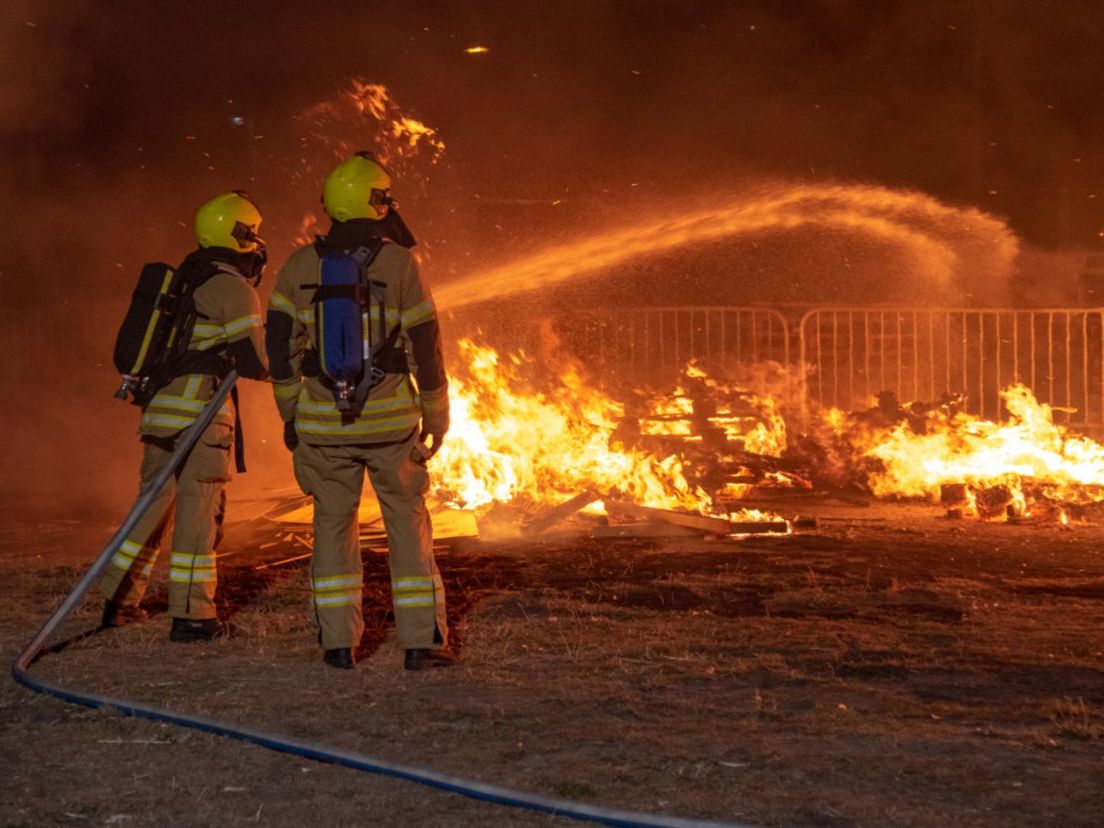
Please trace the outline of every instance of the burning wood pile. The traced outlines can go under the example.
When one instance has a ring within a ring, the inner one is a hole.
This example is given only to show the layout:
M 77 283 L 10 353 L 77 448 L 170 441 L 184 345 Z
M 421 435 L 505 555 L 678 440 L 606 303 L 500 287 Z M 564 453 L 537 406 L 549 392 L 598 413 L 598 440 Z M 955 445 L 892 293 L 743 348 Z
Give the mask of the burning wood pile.
M 454 378 L 455 427 L 436 467 L 438 497 L 478 513 L 504 503 L 527 514 L 519 523 L 539 525 L 538 511 L 567 504 L 602 512 L 613 526 L 646 509 L 671 511 L 727 522 L 742 532 L 785 525 L 781 517 L 748 509 L 804 494 L 942 502 L 955 515 L 971 515 L 987 520 L 1065 521 L 1092 518 L 1104 502 L 1104 446 L 1054 424 L 1052 410 L 1019 385 L 1003 392 L 1007 421 L 998 423 L 964 414 L 962 399 L 946 397 L 934 403 L 903 403 L 883 392 L 869 409 L 854 412 L 803 409 L 795 384 L 780 371 L 758 370 L 740 383 L 725 382 L 690 364 L 676 389 L 635 391 L 623 402 L 593 387 L 578 366 L 570 364 L 555 377 L 538 369 L 536 360 L 522 353 L 505 356 L 467 340 L 460 344 L 461 364 Z
M 963 413 L 960 399 L 945 399 L 935 406 L 897 406 L 897 421 L 866 426 L 860 435 L 851 439 L 851 447 L 875 463 L 867 474 L 871 492 L 880 497 L 919 497 L 940 500 L 952 518 L 971 514 L 985 520 L 1008 520 L 1012 522 L 1049 522 L 1090 521 L 1104 515 L 1104 446 L 1087 437 L 1074 434 L 1054 422 L 1052 407 L 1038 402 L 1029 388 L 1014 384 L 1000 394 L 1008 419 L 1000 424 Z
M 437 539 L 524 540 L 556 531 L 601 538 L 697 537 L 789 532 L 817 525 L 795 517 L 818 494 L 865 505 L 875 498 L 943 504 L 949 516 L 1020 522 L 1060 522 L 1093 519 L 1104 510 L 1104 446 L 1054 424 L 1050 407 L 1037 402 L 1027 388 L 1015 385 L 1003 393 L 1007 422 L 997 423 L 964 414 L 962 400 L 948 397 L 933 403 L 903 403 L 883 392 L 869 409 L 853 412 L 802 409 L 800 395 L 781 369 L 763 370 L 741 383 L 724 382 L 691 363 L 675 388 L 625 393 L 626 403 L 596 388 L 577 365 L 568 363 L 555 375 L 541 368 L 539 361 L 522 352 L 506 355 L 464 339 L 452 377 L 453 429 L 433 465 L 431 505 Z M 293 539 L 310 525 L 310 505 L 306 501 L 273 514 Z M 385 545 L 378 509 L 368 500 L 361 516 L 362 543 L 370 549 Z
M 435 495 L 444 501 L 478 513 L 481 534 L 524 536 L 564 527 L 568 522 L 596 537 L 638 537 L 664 535 L 720 535 L 790 531 L 791 525 L 781 517 L 745 508 L 731 508 L 717 496 L 717 485 L 731 477 L 731 467 L 696 452 L 692 433 L 665 442 L 663 434 L 644 434 L 637 411 L 590 384 L 578 365 L 568 363 L 556 375 L 539 369 L 536 360 L 521 352 L 504 357 L 491 348 L 464 339 L 459 345 L 461 358 L 452 378 L 453 429 L 434 465 Z

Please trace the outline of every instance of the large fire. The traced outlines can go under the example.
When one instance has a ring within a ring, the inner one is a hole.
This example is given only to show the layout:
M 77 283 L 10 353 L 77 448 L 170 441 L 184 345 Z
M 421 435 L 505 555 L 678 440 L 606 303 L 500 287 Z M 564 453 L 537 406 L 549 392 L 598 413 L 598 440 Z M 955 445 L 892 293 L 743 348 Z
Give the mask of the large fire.
M 907 422 L 871 432 L 863 441 L 866 455 L 877 459 L 882 467 L 869 475 L 871 491 L 880 496 L 936 496 L 944 486 L 964 486 L 965 505 L 987 516 L 998 516 L 1001 506 L 1011 516 L 1048 516 L 1058 510 L 1059 519 L 1064 519 L 1063 505 L 1083 505 L 1104 499 L 1104 446 L 1086 437 L 1075 435 L 1054 422 L 1051 406 L 1038 402 L 1029 388 L 1015 384 L 1001 392 L 1009 421 L 998 423 L 937 408 L 927 413 L 921 430 Z
M 465 339 L 452 378 L 454 430 L 435 463 L 437 496 L 456 506 L 480 511 L 500 502 L 547 506 L 586 492 L 643 506 L 733 517 L 738 501 L 781 488 L 810 490 L 852 487 L 878 497 L 935 498 L 983 517 L 1066 517 L 1073 507 L 1104 501 L 1104 446 L 1066 432 L 1024 386 L 1012 386 L 1002 393 L 1008 421 L 999 423 L 968 416 L 947 406 L 879 406 L 867 412 L 809 411 L 794 405 L 793 383 L 763 382 L 754 370 L 738 382 L 722 381 L 691 363 L 676 387 L 606 393 L 575 364 L 566 363 L 550 374 L 525 352 L 504 354 Z M 567 257 L 560 246 L 446 286 L 441 292 L 445 305 L 454 309 L 515 291 L 550 285 L 670 246 L 810 224 L 866 234 L 910 250 L 934 282 L 947 283 L 957 254 L 956 227 L 981 228 L 996 269 L 1003 272 L 1016 248 L 1005 226 L 974 210 L 953 209 L 925 196 L 873 187 L 803 185 L 765 189 L 735 201 L 588 238 Z M 405 179 L 419 180 L 418 161 L 437 164 L 446 148 L 438 132 L 401 109 L 385 86 L 353 78 L 337 95 L 300 113 L 305 142 L 315 141 L 336 159 L 369 145 Z M 307 213 L 299 230 L 302 243 L 320 229 L 316 216 Z M 306 160 L 292 175 L 316 179 L 316 172 Z M 484 46 L 472 46 L 467 54 L 487 52 Z
M 1104 500 L 1104 446 L 1055 424 L 1051 408 L 1037 401 L 1026 386 L 1012 386 L 1002 393 L 1008 421 L 999 423 L 955 411 L 953 406 L 896 406 L 897 417 L 887 415 L 886 405 L 853 414 L 832 409 L 813 412 L 803 431 L 786 421 L 794 410 L 771 392 L 755 393 L 745 386 L 716 379 L 694 364 L 686 368 L 681 385 L 662 392 L 637 392 L 624 402 L 595 387 L 576 364 L 567 364 L 554 375 L 540 370 L 536 359 L 522 352 L 504 355 L 489 347 L 463 339 L 452 385 L 454 428 L 435 465 L 438 495 L 459 507 L 475 509 L 512 501 L 548 506 L 586 490 L 646 506 L 733 517 L 733 501 L 772 489 L 828 489 L 844 482 L 878 497 L 937 499 L 988 519 L 1015 517 L 1067 521 L 1070 510 Z
M 523 369 L 534 365 L 522 352 L 503 358 L 493 349 L 465 340 L 460 342 L 463 370 L 451 379 L 453 429 L 434 466 L 441 490 L 460 507 L 473 508 L 523 497 L 535 503 L 549 504 L 589 488 L 605 495 L 618 490 L 642 506 L 688 509 L 705 513 L 710 507 L 710 497 L 699 487 L 692 486 L 685 477 L 681 460 L 673 454 L 661 457 L 619 445 L 613 436 L 625 415 L 624 405 L 586 384 L 576 366 L 569 365 L 541 387 Z

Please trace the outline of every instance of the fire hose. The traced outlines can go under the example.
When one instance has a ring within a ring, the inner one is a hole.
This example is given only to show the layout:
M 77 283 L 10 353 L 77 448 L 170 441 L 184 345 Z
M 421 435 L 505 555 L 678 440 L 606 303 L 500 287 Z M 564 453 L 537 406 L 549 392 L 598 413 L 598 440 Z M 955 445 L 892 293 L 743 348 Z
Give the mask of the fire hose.
M 288 736 L 257 730 L 205 717 L 86 691 L 67 688 L 57 683 L 33 678 L 28 669 L 39 658 L 51 635 L 84 597 L 113 556 L 183 462 L 228 397 L 239 375 L 231 370 L 193 425 L 183 432 L 172 455 L 139 496 L 132 509 L 92 565 L 11 665 L 12 678 L 27 689 L 91 708 L 107 708 L 124 715 L 149 719 L 244 741 L 284 753 L 367 772 L 402 779 L 498 805 L 531 810 L 599 824 L 629 828 L 721 828 L 744 828 L 738 825 L 610 809 L 561 798 L 555 798 L 466 779 L 415 766 L 405 765 Z

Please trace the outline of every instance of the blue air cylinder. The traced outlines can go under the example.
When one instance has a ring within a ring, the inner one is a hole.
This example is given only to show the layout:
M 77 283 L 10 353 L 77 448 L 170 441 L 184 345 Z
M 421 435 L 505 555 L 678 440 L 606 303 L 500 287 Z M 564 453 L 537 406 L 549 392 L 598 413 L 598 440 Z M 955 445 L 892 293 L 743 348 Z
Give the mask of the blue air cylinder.
M 363 367 L 362 308 L 357 296 L 360 279 L 360 268 L 356 261 L 344 254 L 334 254 L 322 258 L 320 283 L 323 289 L 316 309 L 319 354 L 323 373 L 334 382 L 336 406 L 343 411 L 349 408 L 349 398 Z M 349 289 L 345 291 L 326 292 L 327 287 Z

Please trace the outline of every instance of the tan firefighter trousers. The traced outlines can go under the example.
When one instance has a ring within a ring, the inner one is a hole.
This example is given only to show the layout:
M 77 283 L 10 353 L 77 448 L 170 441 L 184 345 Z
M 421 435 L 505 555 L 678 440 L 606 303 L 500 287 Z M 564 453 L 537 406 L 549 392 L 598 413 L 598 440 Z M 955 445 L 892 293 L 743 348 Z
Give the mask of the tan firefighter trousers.
M 99 583 L 99 589 L 104 596 L 123 605 L 137 605 L 145 592 L 175 502 L 169 580 L 169 615 L 175 618 L 208 619 L 216 617 L 215 596 L 217 577 L 215 550 L 221 537 L 221 526 L 225 510 L 225 487 L 231 476 L 232 433 L 225 425 L 214 423 L 205 432 L 176 473 L 113 557 Z M 153 439 L 143 438 L 140 492 L 144 490 L 172 453 L 174 439 Z
M 408 649 L 448 645 L 444 590 L 433 553 L 431 521 L 423 498 L 428 486 L 428 470 L 413 457 L 415 436 L 408 439 L 388 444 L 364 445 L 311 445 L 301 441 L 293 454 L 295 473 L 302 490 L 314 498 L 314 547 L 310 572 L 314 617 L 324 649 L 357 647 L 363 631 L 362 596 L 363 571 L 359 542 L 358 511 L 365 469 L 379 501 L 388 543 L 393 602 L 399 646 Z

